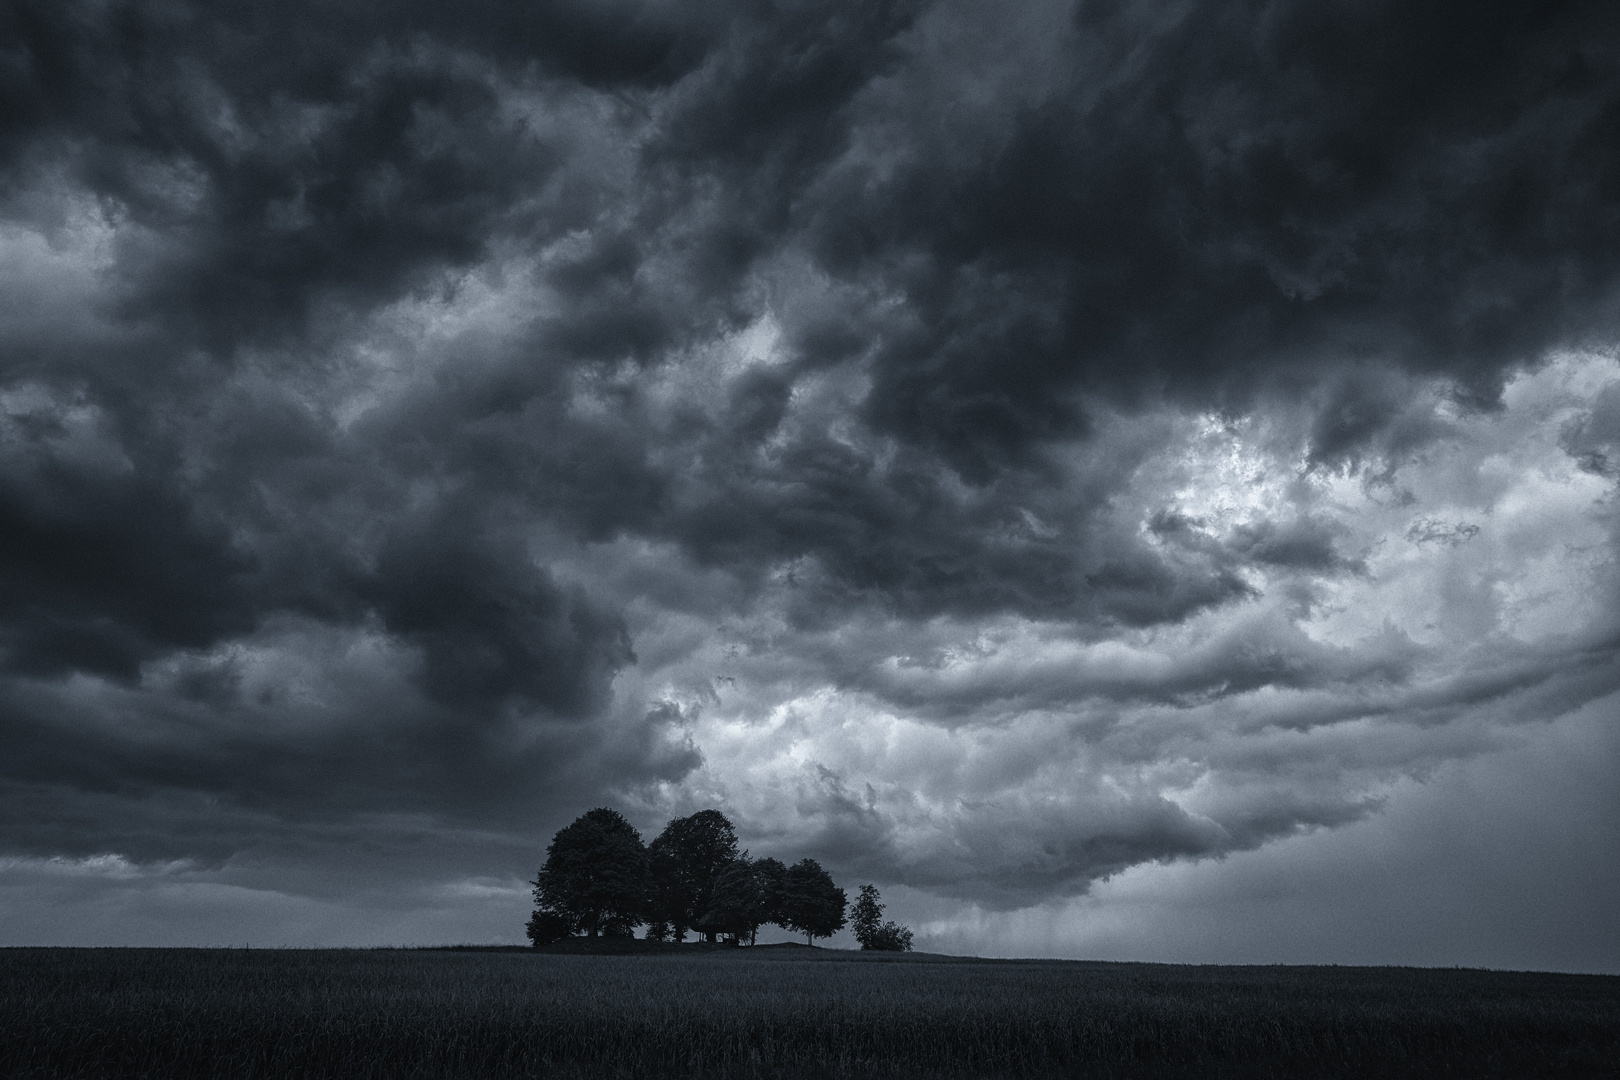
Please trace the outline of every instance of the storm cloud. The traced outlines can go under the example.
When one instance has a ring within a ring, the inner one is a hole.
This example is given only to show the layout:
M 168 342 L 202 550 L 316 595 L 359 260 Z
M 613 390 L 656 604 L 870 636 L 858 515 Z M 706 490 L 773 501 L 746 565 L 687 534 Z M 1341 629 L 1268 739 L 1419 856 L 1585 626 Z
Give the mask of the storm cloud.
M 1119 876 L 1273 851 L 1376 823 L 1396 795 L 1556 724 L 1620 688 L 1615 498 L 1620 428 L 1620 18 L 1609 4 L 942 2 L 378 4 L 23 3 L 0 13 L 0 846 L 13 897 L 267 895 L 288 912 L 348 895 L 376 910 L 421 906 L 440 935 L 456 903 L 513 905 L 550 832 L 592 805 L 620 805 L 644 831 L 704 805 L 730 813 L 754 854 L 815 854 L 840 876 L 897 888 L 943 942 L 960 940 L 963 912 L 1054 911 Z

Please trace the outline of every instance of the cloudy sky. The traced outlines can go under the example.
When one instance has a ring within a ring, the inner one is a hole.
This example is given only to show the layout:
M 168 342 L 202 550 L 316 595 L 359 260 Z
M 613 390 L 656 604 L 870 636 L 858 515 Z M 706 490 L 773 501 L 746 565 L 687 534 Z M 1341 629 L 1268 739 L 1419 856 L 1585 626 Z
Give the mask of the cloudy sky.
M 0 12 L 0 943 L 337 944 L 521 940 L 531 878 L 552 832 L 591 806 L 617 806 L 650 837 L 670 816 L 718 806 L 754 854 L 819 858 L 847 888 L 871 880 L 933 951 L 1191 961 L 1385 962 L 1620 971 L 1620 204 L 1620 12 L 1611 3 L 1036 0 L 599 0 L 418 2 L 15 0 Z

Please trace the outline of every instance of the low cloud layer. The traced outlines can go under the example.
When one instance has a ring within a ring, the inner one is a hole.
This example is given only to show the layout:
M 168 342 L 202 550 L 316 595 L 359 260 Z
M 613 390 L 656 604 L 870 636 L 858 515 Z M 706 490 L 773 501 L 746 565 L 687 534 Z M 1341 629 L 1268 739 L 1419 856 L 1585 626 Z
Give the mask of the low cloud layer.
M 550 833 L 589 806 L 618 804 L 645 830 L 704 805 L 727 811 L 755 854 L 815 854 L 843 880 L 876 880 L 927 912 L 1050 910 L 1127 874 L 1283 849 L 1378 821 L 1397 791 L 1498 752 L 1618 689 L 1615 483 L 1620 471 L 1620 24 L 1606 5 L 913 3 L 678 6 L 577 0 L 528 11 L 503 4 L 374 6 L 15 3 L 2 17 L 0 153 L 0 855 L 22 891 L 283 886 L 292 906 L 395 893 L 437 910 L 520 891 Z

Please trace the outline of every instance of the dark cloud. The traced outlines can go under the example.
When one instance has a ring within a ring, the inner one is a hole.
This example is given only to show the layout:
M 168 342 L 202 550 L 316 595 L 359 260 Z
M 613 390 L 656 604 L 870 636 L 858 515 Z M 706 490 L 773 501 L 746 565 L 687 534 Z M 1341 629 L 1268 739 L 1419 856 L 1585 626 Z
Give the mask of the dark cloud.
M 1038 902 L 1143 863 L 1209 858 L 1372 814 L 1383 785 L 1483 747 L 1513 701 L 1564 711 L 1605 690 L 1619 398 L 1602 356 L 1620 329 L 1620 19 L 1603 3 L 927 3 L 556 3 L 177 3 L 11 3 L 0 18 L 0 693 L 0 842 L 30 858 L 118 856 L 86 877 L 312 865 L 303 889 L 341 880 L 344 847 L 372 850 L 377 875 L 532 873 L 516 852 L 585 806 L 618 799 L 647 820 L 727 800 L 766 846 L 1001 908 Z
M 426 865 L 471 833 L 479 850 L 507 873 L 549 821 L 611 789 L 679 781 L 701 761 L 673 718 L 656 712 L 635 723 L 582 726 L 576 713 L 554 721 L 512 708 L 494 714 L 481 698 L 437 700 L 433 684 L 416 693 L 414 659 L 377 640 L 358 643 L 342 632 L 304 630 L 272 652 L 263 641 L 220 663 L 180 657 L 147 675 L 144 687 L 94 690 L 48 681 L 11 679 L 0 697 L 0 747 L 7 759 L 0 838 L 10 852 L 81 857 L 115 852 L 142 863 L 180 860 L 217 868 L 240 858 L 310 863 L 303 873 L 343 876 L 346 861 L 384 875 L 392 863 Z
M 422 685 L 430 699 L 462 710 L 486 708 L 514 699 L 565 717 L 591 716 L 604 706 L 612 674 L 634 658 L 622 620 L 595 608 L 580 589 L 560 590 L 521 548 L 501 551 L 479 546 L 477 538 L 460 535 L 459 522 L 441 522 L 439 531 L 423 536 L 391 538 L 379 555 L 375 577 L 363 585 L 388 631 L 422 649 Z
M 1014 113 L 1004 139 L 956 153 L 947 143 L 917 147 L 900 119 L 872 121 L 914 151 L 897 169 L 850 166 L 822 225 L 830 264 L 841 272 L 885 274 L 911 305 L 911 330 L 886 344 L 872 416 L 887 427 L 933 441 L 963 466 L 995 460 L 1052 430 L 1074 430 L 1066 392 L 1090 389 L 1240 403 L 1255 384 L 1278 376 L 1309 379 L 1326 366 L 1366 358 L 1452 376 L 1471 397 L 1489 402 L 1506 367 L 1535 360 L 1550 345 L 1579 343 L 1609 331 L 1614 288 L 1612 187 L 1616 82 L 1613 14 L 1601 4 L 1563 4 L 1528 11 L 1517 5 L 1199 5 L 1174 11 L 1128 3 L 1076 26 L 1057 92 Z M 1377 427 L 1377 409 L 1342 406 L 1323 422 L 1328 451 Z
M 923 852 L 907 852 L 891 837 L 876 845 L 835 825 L 823 836 L 823 855 L 864 874 L 950 896 L 970 898 L 994 910 L 1021 908 L 1048 896 L 1071 893 L 1137 864 L 1221 854 L 1230 843 L 1212 823 L 1196 821 L 1169 800 L 1142 797 L 1126 800 L 1041 807 L 1022 805 L 999 806 L 962 823 Z
M 1270 520 L 1236 528 L 1233 548 L 1260 564 L 1322 573 L 1357 568 L 1357 562 L 1347 558 L 1337 550 L 1335 541 L 1343 530 L 1333 522 L 1319 519 L 1302 518 L 1283 524 Z
M 5 448 L 0 460 L 0 556 L 6 567 L 0 586 L 0 662 L 10 671 L 42 676 L 82 670 L 131 681 L 144 660 L 178 649 L 204 646 L 226 636 L 252 631 L 257 618 L 251 590 L 252 558 L 233 543 L 226 524 L 188 502 L 187 493 L 165 473 L 163 461 L 131 461 L 83 430 L 84 419 L 50 401 L 24 402 L 4 417 Z
M 271 16 L 248 5 L 22 4 L 9 7 L 8 124 L 0 134 L 0 153 L 12 165 L 13 185 L 33 171 L 66 172 L 155 236 L 129 264 L 122 304 L 126 317 L 167 323 L 176 345 L 198 344 L 225 356 L 243 343 L 298 334 L 319 304 L 371 305 L 423 284 L 424 274 L 480 260 L 494 236 L 569 228 L 589 219 L 589 197 L 556 199 L 541 222 L 523 204 L 553 182 L 563 150 L 530 133 L 521 116 L 502 109 L 502 92 L 516 83 L 556 80 L 612 86 L 655 85 L 676 76 L 700 54 L 701 13 L 677 28 L 650 6 L 627 4 L 556 4 L 526 12 L 498 3 L 463 9 L 453 20 L 433 5 L 291 5 Z

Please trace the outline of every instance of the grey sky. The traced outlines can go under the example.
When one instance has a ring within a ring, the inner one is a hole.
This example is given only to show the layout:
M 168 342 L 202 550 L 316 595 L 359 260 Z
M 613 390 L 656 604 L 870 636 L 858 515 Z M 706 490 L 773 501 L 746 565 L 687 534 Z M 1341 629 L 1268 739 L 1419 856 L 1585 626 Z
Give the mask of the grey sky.
M 648 834 L 674 814 L 720 807 L 754 854 L 818 857 L 846 887 L 874 880 L 927 948 L 1126 958 L 1460 963 L 1620 971 L 1620 943 L 1592 917 L 1614 900 L 1620 615 L 1615 488 L 1620 470 L 1620 18 L 1603 3 L 569 3 L 546 4 L 223 4 L 13 3 L 0 22 L 0 444 L 0 943 L 520 940 L 530 878 L 553 831 L 590 806 L 616 805 Z

